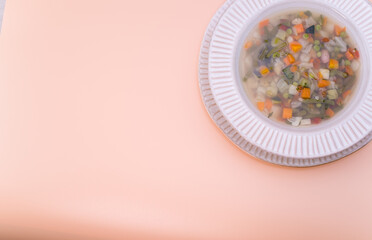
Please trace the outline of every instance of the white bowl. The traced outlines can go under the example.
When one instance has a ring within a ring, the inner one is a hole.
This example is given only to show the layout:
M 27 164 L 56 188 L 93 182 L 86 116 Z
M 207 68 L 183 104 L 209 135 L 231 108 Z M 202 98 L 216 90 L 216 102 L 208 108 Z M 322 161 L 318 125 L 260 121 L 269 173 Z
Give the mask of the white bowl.
M 337 160 L 357 150 L 369 142 L 372 138 L 372 85 L 370 80 L 372 76 L 371 60 L 372 54 L 372 6 L 367 0 L 311 0 L 298 1 L 294 0 L 229 0 L 221 7 L 212 20 L 205 35 L 201 49 L 199 79 L 203 100 L 209 113 L 215 122 L 232 141 L 249 154 L 269 162 L 282 165 L 300 167 L 314 166 Z M 360 77 L 353 97 L 343 110 L 331 119 L 320 124 L 302 128 L 296 128 L 277 123 L 263 116 L 252 104 L 247 97 L 243 89 L 239 72 L 239 60 L 240 52 L 247 35 L 258 22 L 269 15 L 291 9 L 305 8 L 331 16 L 337 21 L 344 23 L 350 33 L 357 44 L 361 54 L 362 67 Z

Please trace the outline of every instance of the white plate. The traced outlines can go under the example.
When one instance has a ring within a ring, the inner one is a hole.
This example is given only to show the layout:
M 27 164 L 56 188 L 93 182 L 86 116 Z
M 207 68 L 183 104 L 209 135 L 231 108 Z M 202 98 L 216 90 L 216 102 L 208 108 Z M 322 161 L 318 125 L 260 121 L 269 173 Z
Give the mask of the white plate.
M 372 76 L 371 60 L 372 52 L 372 8 L 369 2 L 364 0 L 311 0 L 298 1 L 294 0 L 228 0 L 214 16 L 205 34 L 201 49 L 199 68 L 199 80 L 202 97 L 209 114 L 219 127 L 235 144 L 248 153 L 256 157 L 275 164 L 297 167 L 303 167 L 314 166 L 331 162 L 346 156 L 362 147 L 372 139 L 372 85 L 370 80 Z M 337 20 L 345 24 L 357 43 L 361 53 L 362 65 L 361 76 L 353 98 L 343 111 L 338 114 L 332 119 L 318 125 L 305 128 L 295 128 L 278 124 L 264 117 L 251 105 L 242 89 L 237 64 L 240 50 L 247 33 L 262 19 L 277 11 L 297 7 L 307 8 L 330 15 Z

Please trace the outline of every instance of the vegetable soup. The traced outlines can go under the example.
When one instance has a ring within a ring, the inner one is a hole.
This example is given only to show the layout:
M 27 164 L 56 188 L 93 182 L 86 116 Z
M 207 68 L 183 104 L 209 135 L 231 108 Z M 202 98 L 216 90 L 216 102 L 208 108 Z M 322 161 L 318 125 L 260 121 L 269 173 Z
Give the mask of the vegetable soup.
M 250 32 L 243 46 L 240 57 L 240 71 L 245 91 L 248 97 L 261 113 L 270 119 L 297 127 L 318 124 L 333 117 L 344 108 L 351 96 L 359 76 L 360 63 L 358 50 L 352 38 L 348 33 L 346 28 L 329 17 L 315 12 L 308 11 L 295 11 L 283 13 L 263 20 Z

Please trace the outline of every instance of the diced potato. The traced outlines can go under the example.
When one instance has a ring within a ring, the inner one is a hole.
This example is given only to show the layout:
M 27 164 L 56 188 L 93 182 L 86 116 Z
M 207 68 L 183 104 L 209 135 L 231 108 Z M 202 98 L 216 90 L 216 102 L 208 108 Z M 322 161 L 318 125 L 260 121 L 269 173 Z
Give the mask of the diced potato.
M 296 95 L 298 93 L 297 88 L 296 86 L 292 85 L 290 85 L 289 90 L 289 94 L 294 95 Z
M 281 40 L 285 40 L 287 36 L 287 33 L 283 30 L 279 29 L 277 35 L 275 36 L 281 39 Z
M 330 73 L 329 69 L 320 69 L 319 71 L 321 74 L 323 79 L 324 79 L 328 80 L 330 75 Z
M 302 119 L 302 117 L 293 117 L 287 120 L 293 125 L 291 126 L 297 126 L 295 127 L 299 126 Z
M 292 109 L 290 108 L 283 108 L 283 111 L 282 118 L 287 119 L 293 118 L 292 117 Z
M 302 119 L 300 125 L 304 126 L 307 125 L 311 125 L 311 119 Z
M 283 79 L 280 79 L 277 84 L 278 90 L 282 93 L 286 92 L 288 90 L 289 86 Z
M 267 96 L 271 98 L 276 97 L 278 92 L 278 88 L 277 87 L 273 87 L 271 86 L 267 88 L 266 95 Z
M 332 89 L 327 91 L 327 96 L 329 99 L 334 100 L 338 98 L 338 93 L 336 89 Z

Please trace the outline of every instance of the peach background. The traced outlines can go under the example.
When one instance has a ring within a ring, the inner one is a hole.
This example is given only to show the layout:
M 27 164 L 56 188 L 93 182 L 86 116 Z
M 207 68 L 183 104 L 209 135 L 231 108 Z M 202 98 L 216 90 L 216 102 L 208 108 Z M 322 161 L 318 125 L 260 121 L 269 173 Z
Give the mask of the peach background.
M 142 1 L 114 0 L 101 1 L 95 0 L 7 0 L 0 44 L 0 239 L 243 239 L 355 239 L 362 240 L 372 239 L 372 148 L 371 144 L 349 157 L 331 164 L 313 168 L 298 169 L 275 166 L 253 158 L 238 149 L 220 132 L 209 117 L 200 98 L 197 77 L 198 54 L 202 37 L 210 19 L 224 0 L 146 0 Z

